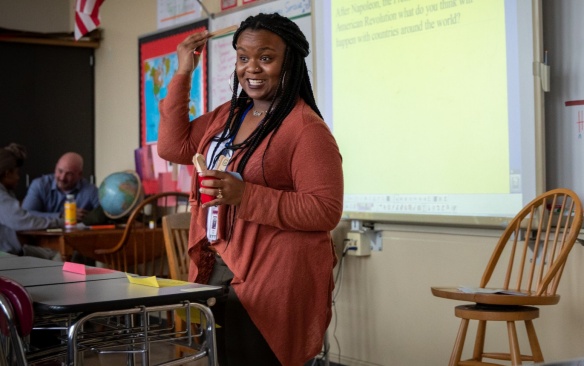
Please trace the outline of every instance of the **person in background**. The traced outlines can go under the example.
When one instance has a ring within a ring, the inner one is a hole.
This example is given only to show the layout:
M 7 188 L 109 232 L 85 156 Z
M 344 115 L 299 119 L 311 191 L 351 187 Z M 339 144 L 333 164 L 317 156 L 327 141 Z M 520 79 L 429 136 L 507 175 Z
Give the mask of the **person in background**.
M 11 254 L 32 256 L 50 259 L 59 259 L 60 255 L 56 252 L 49 249 L 23 244 L 20 242 L 16 232 L 23 230 L 40 230 L 55 227 L 62 227 L 63 223 L 62 219 L 39 216 L 32 213 L 22 208 L 14 193 L 14 191 L 20 179 L 20 168 L 23 164 L 26 157 L 26 149 L 21 145 L 12 142 L 10 145 L 0 149 L 0 250 Z
M 23 208 L 41 216 L 54 217 L 62 217 L 64 212 L 64 205 L 67 194 L 74 194 L 77 208 L 77 222 L 81 222 L 88 212 L 92 211 L 99 206 L 98 190 L 96 186 L 88 182 L 83 176 L 83 158 L 78 153 L 72 152 L 68 152 L 61 156 L 56 165 L 54 174 L 47 174 L 33 180 L 22 203 Z
M 309 44 L 299 27 L 289 19 L 278 14 L 258 14 L 243 21 L 233 37 L 236 60 L 232 81 L 233 92 L 231 101 L 189 122 L 189 93 L 192 76 L 208 38 L 208 31 L 191 34 L 177 47 L 179 67 L 168 87 L 167 97 L 161 101 L 158 152 L 161 157 L 174 163 L 191 164 L 196 152 L 203 155 L 210 170 L 193 175 L 191 196 L 192 214 L 189 239 L 190 281 L 228 286 L 228 298 L 212 307 L 218 325 L 217 340 L 219 361 L 222 366 L 245 365 L 302 365 L 320 352 L 325 332 L 331 320 L 333 274 L 336 258 L 330 234 L 340 221 L 343 207 L 343 180 L 341 156 L 338 147 L 315 102 L 305 61 L 309 53 Z M 202 195 L 212 196 L 203 204 Z

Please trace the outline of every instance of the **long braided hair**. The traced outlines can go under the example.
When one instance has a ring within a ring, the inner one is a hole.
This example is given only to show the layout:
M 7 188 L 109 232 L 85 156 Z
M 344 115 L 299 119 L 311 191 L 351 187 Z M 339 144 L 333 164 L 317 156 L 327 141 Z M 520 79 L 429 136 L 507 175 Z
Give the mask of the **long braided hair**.
M 235 50 L 239 36 L 245 30 L 267 30 L 277 35 L 283 39 L 286 45 L 286 50 L 277 90 L 266 115 L 254 132 L 242 143 L 230 146 L 234 153 L 243 154 L 236 171 L 242 175 L 248 161 L 259 145 L 272 131 L 277 131 L 283 121 L 293 109 L 298 97 L 302 98 L 322 119 L 322 116 L 316 104 L 304 58 L 309 55 L 309 44 L 305 36 L 296 23 L 287 18 L 276 13 L 270 14 L 262 13 L 249 17 L 242 22 L 233 37 L 232 45 Z M 233 122 L 240 120 L 247 106 L 253 102 L 242 88 L 238 96 L 239 82 L 236 71 L 233 75 L 233 91 L 229 114 L 222 134 L 216 139 L 217 143 L 215 151 L 222 141 L 230 140 L 237 133 L 237 129 L 233 128 Z M 262 159 L 262 170 L 264 183 L 268 184 L 263 167 L 263 156 Z M 269 148 L 273 133 L 265 150 Z M 218 152 L 214 151 L 213 156 Z

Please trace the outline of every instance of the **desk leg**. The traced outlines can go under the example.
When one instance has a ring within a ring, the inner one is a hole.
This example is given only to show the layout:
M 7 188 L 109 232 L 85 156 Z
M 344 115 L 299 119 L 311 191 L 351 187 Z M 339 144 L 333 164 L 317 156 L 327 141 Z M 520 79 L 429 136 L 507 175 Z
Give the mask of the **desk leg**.
M 207 307 L 200 304 L 194 303 L 190 303 L 199 309 L 206 319 L 206 325 L 204 330 L 205 336 L 205 341 L 207 349 L 208 365 L 211 366 L 217 366 L 218 364 L 215 330 L 215 321 L 211 310 Z M 190 328 L 190 322 L 186 325 Z
M 130 318 L 135 314 L 141 316 L 141 324 L 140 339 L 136 338 L 138 343 L 142 342 L 145 349 L 125 351 L 111 351 L 108 353 L 127 353 L 129 358 L 127 359 L 128 365 L 133 364 L 133 358 L 137 352 L 142 353 L 142 365 L 148 365 L 149 361 L 150 345 L 148 323 L 148 318 L 151 312 L 159 313 L 165 311 L 173 311 L 179 309 L 184 309 L 185 304 L 180 304 L 165 305 L 150 307 L 135 307 L 127 309 L 97 312 L 86 315 L 78 319 L 71 324 L 68 329 L 67 356 L 67 366 L 72 366 L 79 365 L 81 361 L 80 356 L 81 351 L 78 347 L 78 335 L 79 331 L 88 320 L 95 318 L 100 318 L 116 316 L 126 316 Z M 216 345 L 215 326 L 215 321 L 211 310 L 207 307 L 198 303 L 189 303 L 186 305 L 200 310 L 205 319 L 205 341 L 200 352 L 196 354 L 190 355 L 180 361 L 195 360 L 207 356 L 209 366 L 218 366 Z M 173 365 L 178 364 L 178 359 L 164 364 Z M 125 323 L 130 325 L 130 329 L 134 329 L 133 325 L 139 325 L 132 323 L 129 320 Z M 129 333 L 120 333 L 126 340 Z M 190 321 L 186 322 L 189 330 L 191 326 Z M 177 333 L 172 333 L 167 336 L 175 337 Z M 97 349 L 101 345 L 92 345 Z M 111 343 L 105 347 L 111 347 Z M 159 332 L 158 336 L 163 336 Z
M 78 360 L 77 359 L 78 355 L 77 354 L 77 349 L 76 344 L 77 340 L 77 336 L 79 325 L 79 321 L 69 326 L 68 333 L 67 351 L 66 364 L 68 366 L 74 366 Z

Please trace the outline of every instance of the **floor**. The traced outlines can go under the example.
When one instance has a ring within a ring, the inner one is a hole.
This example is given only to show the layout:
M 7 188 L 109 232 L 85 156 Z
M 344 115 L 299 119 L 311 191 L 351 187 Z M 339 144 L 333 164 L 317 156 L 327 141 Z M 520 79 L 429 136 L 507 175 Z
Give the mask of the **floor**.
M 124 361 L 126 360 L 124 355 L 98 355 L 94 353 L 87 353 L 84 359 L 83 366 L 122 366 L 128 364 Z M 155 365 L 175 358 L 175 349 L 174 347 L 159 345 L 155 345 L 151 353 L 150 364 Z M 327 365 L 325 361 L 319 357 L 306 363 L 305 366 L 323 366 Z M 186 366 L 207 366 L 207 359 L 205 358 L 201 360 L 180 364 Z M 330 361 L 330 366 L 341 366 L 338 364 Z M 142 363 L 138 361 L 136 365 L 141 365 Z

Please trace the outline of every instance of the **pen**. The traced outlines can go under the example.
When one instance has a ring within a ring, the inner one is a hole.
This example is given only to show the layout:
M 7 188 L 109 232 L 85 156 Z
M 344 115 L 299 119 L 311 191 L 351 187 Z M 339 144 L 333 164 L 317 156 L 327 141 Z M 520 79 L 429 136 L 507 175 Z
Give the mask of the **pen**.
M 93 225 L 89 226 L 90 231 L 91 230 L 108 229 L 115 229 L 115 224 L 110 224 L 112 225 Z
M 227 27 L 217 30 L 208 33 L 207 38 L 210 39 L 215 37 L 224 35 L 231 32 L 235 32 L 238 28 L 240 26 L 236 25 L 232 25 L 232 26 Z M 196 55 L 200 55 L 203 53 L 200 51 L 196 51 L 195 49 L 194 54 Z
M 232 26 L 227 27 L 217 30 L 210 32 L 209 31 L 208 38 L 212 38 L 226 34 L 231 32 L 235 32 L 238 28 L 240 26 L 236 25 L 232 25 Z

